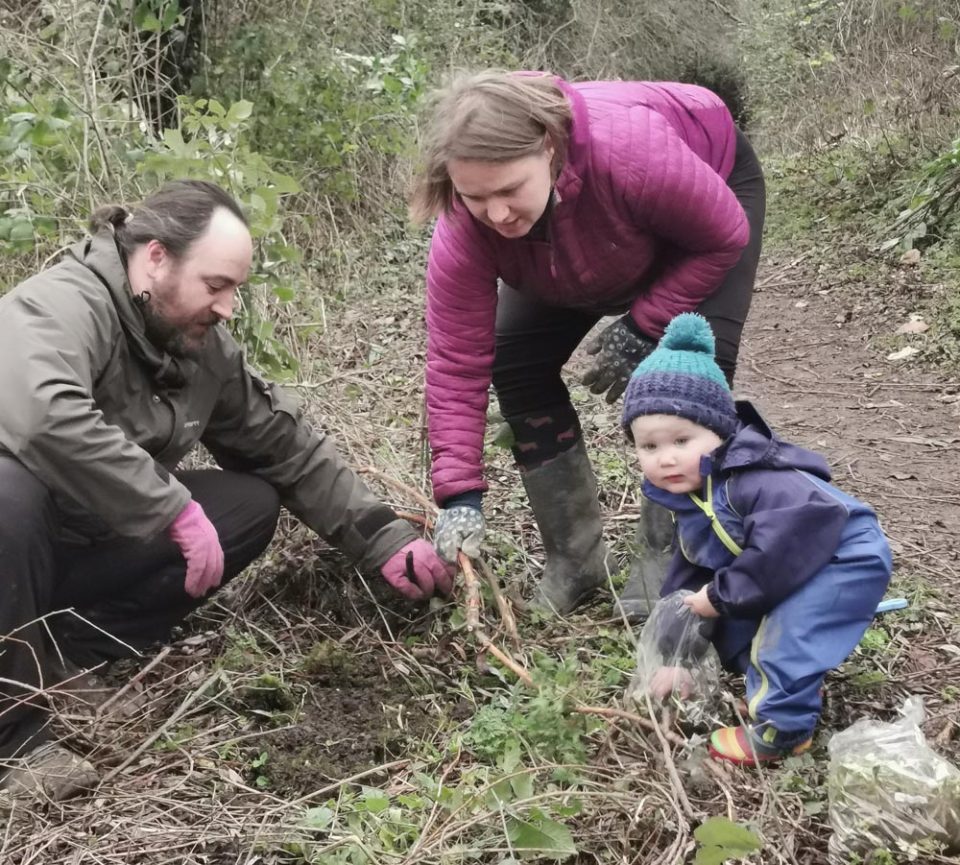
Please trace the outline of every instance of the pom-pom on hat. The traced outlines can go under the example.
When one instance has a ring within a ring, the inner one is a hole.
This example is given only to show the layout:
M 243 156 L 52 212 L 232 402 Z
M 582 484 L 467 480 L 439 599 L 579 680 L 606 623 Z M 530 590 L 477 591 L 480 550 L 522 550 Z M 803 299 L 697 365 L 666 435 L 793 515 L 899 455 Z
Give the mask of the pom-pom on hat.
M 726 380 L 715 360 L 715 338 L 707 320 L 697 313 L 682 313 L 669 323 L 656 349 L 636 367 L 627 385 L 622 422 L 625 430 L 631 438 L 630 425 L 635 418 L 645 415 L 662 414 L 682 417 L 709 429 L 725 440 L 736 430 L 738 422 L 733 398 Z

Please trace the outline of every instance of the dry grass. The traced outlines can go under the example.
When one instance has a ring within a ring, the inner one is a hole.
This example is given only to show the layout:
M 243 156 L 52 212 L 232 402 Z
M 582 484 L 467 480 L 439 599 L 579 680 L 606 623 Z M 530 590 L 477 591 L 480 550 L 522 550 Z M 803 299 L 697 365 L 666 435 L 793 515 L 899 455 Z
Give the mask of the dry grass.
M 753 105 L 759 118 L 756 130 L 767 152 L 779 149 L 789 153 L 812 147 L 835 146 L 840 139 L 861 140 L 866 148 L 885 137 L 904 138 L 920 151 L 937 149 L 956 135 L 955 108 L 960 101 L 960 13 L 952 0 L 913 3 L 884 0 L 844 0 L 838 3 L 798 4 L 785 0 L 745 6 L 741 38 Z
M 586 761 L 562 766 L 530 749 L 509 770 L 477 755 L 463 740 L 481 709 L 518 699 L 526 689 L 462 623 L 463 591 L 452 603 L 427 610 L 398 603 L 373 576 L 364 577 L 289 519 L 265 558 L 190 621 L 186 634 L 161 653 L 105 712 L 92 716 L 76 703 L 64 703 L 58 725 L 70 745 L 89 755 L 107 779 L 91 796 L 61 805 L 12 806 L 0 845 L 0 860 L 16 865 L 31 863 L 287 863 L 499 861 L 515 852 L 507 821 L 545 811 L 570 826 L 583 862 L 681 863 L 697 848 L 693 830 L 706 815 L 723 815 L 752 826 L 766 841 L 762 862 L 821 864 L 826 844 L 824 736 L 814 752 L 777 771 L 742 772 L 712 765 L 687 724 L 666 716 L 653 728 L 647 707 L 624 705 L 631 642 L 604 602 L 560 624 L 523 616 L 521 602 L 543 559 L 536 533 L 505 452 L 490 448 L 490 563 L 506 603 L 519 612 L 519 639 L 513 639 L 494 596 L 481 585 L 478 631 L 532 676 L 545 698 L 555 693 L 540 659 L 576 659 L 581 672 L 565 699 L 564 717 L 585 717 Z M 304 350 L 301 392 L 310 416 L 333 431 L 356 467 L 376 466 L 367 479 L 389 502 L 418 519 L 428 515 L 421 410 L 423 325 L 414 255 L 396 290 L 385 290 L 376 265 L 352 282 L 348 298 L 328 305 L 326 323 Z M 863 714 L 887 716 L 905 690 L 937 695 L 938 672 L 915 662 L 952 637 L 952 620 L 936 616 L 892 623 L 890 653 L 862 658 L 831 681 L 824 728 L 838 729 Z M 614 410 L 591 398 L 580 404 L 603 486 L 608 539 L 622 554 L 637 510 Z M 932 718 L 930 733 L 943 733 L 956 719 L 949 701 Z M 364 804 L 372 788 L 389 798 L 389 809 L 372 813 Z M 881 682 L 866 689 L 857 681 L 863 672 L 879 671 Z M 136 665 L 114 673 L 118 687 L 135 675 Z M 735 719 L 731 695 L 721 717 Z M 621 673 L 608 664 L 618 653 Z
M 653 730 L 647 709 L 622 703 L 630 669 L 605 667 L 613 655 L 628 666 L 631 644 L 605 600 L 565 623 L 546 623 L 522 614 L 522 602 L 542 565 L 542 548 L 508 453 L 489 446 L 486 510 L 490 525 L 488 566 L 502 590 L 500 600 L 483 584 L 475 633 L 466 630 L 465 589 L 448 605 L 424 610 L 396 602 L 372 575 L 362 575 L 288 518 L 266 557 L 197 614 L 169 648 L 110 675 L 125 693 L 97 715 L 76 702 L 63 701 L 57 727 L 71 746 L 90 756 L 108 779 L 91 796 L 61 805 L 4 803 L 8 816 L 0 841 L 0 860 L 11 865 L 278 863 L 404 863 L 499 862 L 514 854 L 507 820 L 545 810 L 570 826 L 580 852 L 576 862 L 681 863 L 697 848 L 692 831 L 707 814 L 749 823 L 767 842 L 759 861 L 811 865 L 826 861 L 825 735 L 814 753 L 778 771 L 745 773 L 706 763 L 701 742 L 681 720 L 666 718 Z M 297 304 L 269 309 L 282 339 L 295 347 L 301 367 L 296 383 L 311 420 L 331 431 L 355 467 L 377 467 L 367 478 L 385 500 L 418 519 L 429 515 L 419 498 L 429 490 L 422 398 L 423 351 L 422 274 L 426 239 L 406 232 L 398 215 L 365 225 L 371 210 L 393 210 L 407 170 L 399 161 L 373 160 L 363 188 L 366 209 L 346 214 L 334 200 L 310 193 L 300 196 L 287 228 L 308 259 Z M 957 701 L 943 687 L 956 673 L 940 649 L 957 641 L 956 613 L 918 591 L 914 617 L 889 620 L 890 652 L 860 657 L 831 680 L 824 729 L 838 729 L 864 714 L 889 717 L 905 692 L 923 692 L 934 708 L 928 731 L 948 753 L 956 754 Z M 505 705 L 525 689 L 475 634 L 481 632 L 550 695 L 540 660 L 576 659 L 581 677 L 563 705 L 566 715 L 587 718 L 585 760 L 559 766 L 530 748 L 508 772 L 464 745 L 464 736 L 482 707 Z M 623 559 L 638 510 L 636 484 L 618 427 L 616 410 L 574 389 L 600 479 L 607 538 Z M 571 2 L 573 25 L 551 30 L 529 48 L 536 60 L 578 54 L 590 74 L 615 74 L 621 52 L 648 22 L 623 23 L 630 10 L 609 4 L 619 29 L 600 34 L 596 6 Z M 866 45 L 862 61 L 816 74 L 810 83 L 848 95 L 876 89 L 875 101 L 887 99 L 886 79 L 928 88 L 936 63 L 923 55 L 886 51 L 888 35 Z M 885 516 L 902 542 L 898 562 L 908 576 L 955 588 L 957 573 L 943 534 L 910 535 L 914 514 L 892 498 Z M 804 114 L 785 101 L 778 122 L 791 143 L 824 135 L 826 112 Z M 794 397 L 770 352 L 751 383 L 772 402 Z M 390 797 L 383 813 L 361 807 L 371 787 Z M 871 494 L 883 493 L 886 475 L 880 469 L 861 475 Z M 254 19 L 259 4 L 249 2 L 232 8 L 238 22 Z M 761 307 L 754 312 L 759 328 L 782 318 Z M 518 639 L 505 621 L 504 604 L 518 612 Z M 473 18 L 495 14 L 491 4 L 475 3 Z M 721 711 L 727 722 L 735 721 L 732 696 Z M 868 688 L 857 679 L 864 673 L 881 674 Z M 851 40 L 853 20 L 837 38 Z M 710 4 L 724 19 L 726 4 Z

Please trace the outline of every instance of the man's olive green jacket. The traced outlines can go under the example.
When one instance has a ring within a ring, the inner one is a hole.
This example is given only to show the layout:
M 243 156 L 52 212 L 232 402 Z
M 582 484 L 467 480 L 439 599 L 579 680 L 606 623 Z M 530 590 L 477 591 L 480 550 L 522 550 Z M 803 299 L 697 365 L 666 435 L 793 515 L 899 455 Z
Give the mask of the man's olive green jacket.
M 329 436 L 311 428 L 300 418 L 295 398 L 254 375 L 244 363 L 240 347 L 222 325 L 211 329 L 201 356 L 195 360 L 174 359 L 151 344 L 145 336 L 142 315 L 133 300 L 122 261 L 111 232 L 103 232 L 71 249 L 60 263 L 27 280 L 0 299 L 0 449 L 16 458 L 51 490 L 71 533 L 97 540 L 111 533 L 147 539 L 164 531 L 189 501 L 190 493 L 171 472 L 199 440 L 223 468 L 250 473 L 275 486 L 285 506 L 315 532 L 369 569 L 378 568 L 417 533 L 375 496 L 341 458 Z

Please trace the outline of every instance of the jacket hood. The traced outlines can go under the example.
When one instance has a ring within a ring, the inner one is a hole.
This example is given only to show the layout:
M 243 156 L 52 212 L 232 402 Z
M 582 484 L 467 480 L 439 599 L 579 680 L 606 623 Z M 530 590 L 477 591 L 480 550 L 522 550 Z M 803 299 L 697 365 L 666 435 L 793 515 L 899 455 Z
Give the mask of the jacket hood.
M 152 372 L 154 380 L 162 387 L 171 388 L 183 387 L 184 375 L 180 361 L 157 348 L 147 337 L 142 313 L 134 301 L 122 257 L 111 232 L 106 230 L 75 245 L 68 250 L 67 255 L 96 274 L 109 291 L 131 350 L 140 361 Z
M 743 469 L 800 470 L 827 481 L 831 480 L 831 472 L 824 458 L 816 453 L 784 441 L 777 436 L 751 403 L 737 400 L 736 406 L 739 428 L 713 452 L 701 458 L 700 472 L 704 478 L 714 473 L 716 467 L 723 474 Z M 699 511 L 687 493 L 672 493 L 654 486 L 646 478 L 642 485 L 643 495 L 677 513 Z
M 773 431 L 752 404 L 746 401 L 737 401 L 736 407 L 739 424 L 737 431 L 718 448 L 708 460 L 719 466 L 722 472 L 748 468 L 757 468 L 781 470 L 795 469 L 807 472 L 826 481 L 831 480 L 831 472 L 825 460 L 821 455 L 780 439 Z

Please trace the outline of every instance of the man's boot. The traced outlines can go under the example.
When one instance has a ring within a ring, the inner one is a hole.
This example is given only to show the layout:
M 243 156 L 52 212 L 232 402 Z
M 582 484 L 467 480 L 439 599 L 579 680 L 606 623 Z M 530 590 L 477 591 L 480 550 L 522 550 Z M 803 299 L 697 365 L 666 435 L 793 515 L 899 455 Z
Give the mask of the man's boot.
M 535 607 L 564 615 L 575 609 L 599 588 L 607 584 L 609 572 L 615 568 L 602 540 L 601 520 L 596 481 L 583 441 L 579 440 L 574 446 L 538 466 L 525 470 L 521 476 L 542 537 L 546 555 L 545 568 L 533 602 Z
M 675 530 L 672 511 L 649 500 L 644 500 L 634 541 L 634 559 L 629 579 L 617 602 L 619 609 L 631 624 L 641 623 L 648 617 L 659 597 L 668 565 L 672 556 L 672 544 Z
M 93 765 L 56 742 L 50 741 L 35 748 L 23 757 L 4 761 L 10 768 L 0 782 L 0 788 L 12 796 L 62 801 L 92 790 L 99 781 L 99 776 Z

